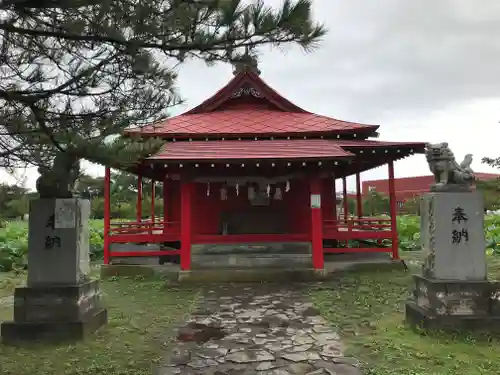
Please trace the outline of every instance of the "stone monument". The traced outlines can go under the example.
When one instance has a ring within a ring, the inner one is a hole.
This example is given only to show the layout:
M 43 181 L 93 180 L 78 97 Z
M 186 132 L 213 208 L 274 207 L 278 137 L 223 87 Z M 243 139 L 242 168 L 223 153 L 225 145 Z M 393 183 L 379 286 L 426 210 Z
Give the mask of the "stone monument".
M 490 330 L 498 327 L 500 332 L 500 286 L 487 280 L 484 226 L 483 198 L 481 193 L 473 189 L 474 176 L 470 166 L 472 162 L 472 155 L 468 154 L 461 164 L 457 163 L 447 143 L 427 145 L 426 155 L 430 170 L 434 174 L 436 183 L 431 186 L 430 192 L 421 199 L 421 235 L 422 249 L 428 253 L 420 275 L 414 275 L 414 283 L 413 297 L 406 305 L 406 320 L 412 325 L 431 330 L 463 331 L 468 330 Z
M 53 198 L 43 198 L 31 201 L 29 218 L 28 259 L 28 274 L 27 285 L 14 290 L 14 320 L 1 323 L 2 342 L 7 344 L 24 341 L 57 341 L 81 339 L 88 333 L 94 331 L 107 322 L 107 311 L 102 305 L 98 281 L 91 281 L 89 277 L 90 266 L 89 261 L 89 231 L 88 224 L 90 212 L 90 201 L 74 198 L 57 199 Z

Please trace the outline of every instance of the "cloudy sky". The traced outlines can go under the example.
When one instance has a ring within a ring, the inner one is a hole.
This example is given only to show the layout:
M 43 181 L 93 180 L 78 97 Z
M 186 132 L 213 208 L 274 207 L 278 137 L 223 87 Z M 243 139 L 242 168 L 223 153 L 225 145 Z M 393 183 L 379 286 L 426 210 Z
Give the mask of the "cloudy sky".
M 426 0 L 412 1 L 390 0 L 313 0 L 315 17 L 327 25 L 329 31 L 318 51 L 307 54 L 298 48 L 264 49 L 260 51 L 260 67 L 263 79 L 285 97 L 307 110 L 344 120 L 381 125 L 381 140 L 438 142 L 447 141 L 459 160 L 468 152 L 474 155 L 473 169 L 482 172 L 495 172 L 480 162 L 483 156 L 500 156 L 500 0 Z M 232 67 L 223 64 L 208 68 L 201 62 L 191 62 L 180 67 L 178 85 L 187 103 L 172 114 L 184 111 L 206 99 L 232 78 Z M 401 177 L 429 174 L 424 156 L 418 155 L 395 164 L 396 176 Z M 362 174 L 363 180 L 387 178 L 387 168 L 379 168 Z M 37 172 L 28 171 L 26 175 L 28 187 L 34 187 Z M 86 165 L 88 172 L 95 175 L 103 173 L 102 168 Z M 279 5 L 281 0 L 265 0 L 268 4 Z

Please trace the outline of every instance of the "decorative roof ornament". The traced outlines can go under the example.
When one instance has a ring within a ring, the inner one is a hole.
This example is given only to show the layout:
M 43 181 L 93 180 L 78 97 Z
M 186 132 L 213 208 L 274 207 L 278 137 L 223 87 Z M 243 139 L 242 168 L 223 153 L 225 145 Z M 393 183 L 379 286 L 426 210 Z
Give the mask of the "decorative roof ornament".
M 251 55 L 248 50 L 244 54 L 240 56 L 235 58 L 232 62 L 234 68 L 232 74 L 237 75 L 241 73 L 250 72 L 254 73 L 260 76 L 261 72 L 258 67 L 258 61 L 256 57 Z
M 263 98 L 263 96 L 259 91 L 252 87 L 242 87 L 237 90 L 230 96 L 232 99 L 241 97 L 242 96 L 252 96 L 256 98 Z

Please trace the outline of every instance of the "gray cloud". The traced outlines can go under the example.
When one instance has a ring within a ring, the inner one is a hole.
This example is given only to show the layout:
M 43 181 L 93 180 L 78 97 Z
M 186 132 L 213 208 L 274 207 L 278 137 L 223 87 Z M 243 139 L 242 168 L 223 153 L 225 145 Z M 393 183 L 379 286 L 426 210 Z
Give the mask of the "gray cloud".
M 357 113 L 364 112 L 369 116 L 374 112 L 386 110 L 410 111 L 440 108 L 456 102 L 462 102 L 473 98 L 498 96 L 500 83 L 500 2 L 494 0 L 474 1 L 441 0 L 435 1 L 421 0 L 417 1 L 379 0 L 372 2 L 364 0 L 338 1 L 326 0 L 314 2 L 319 15 L 332 15 L 326 20 L 331 30 L 321 50 L 313 55 L 296 59 L 287 70 L 294 71 L 299 80 L 292 83 L 282 76 L 283 85 L 297 84 L 312 95 L 317 92 L 324 92 L 342 106 L 347 106 Z M 302 69 L 307 69 L 307 74 L 299 74 Z
M 413 112 L 440 108 L 473 99 L 499 96 L 500 78 L 500 0 L 424 0 L 412 1 L 390 0 L 319 0 L 314 2 L 314 10 L 317 18 L 325 22 L 330 30 L 319 50 L 311 54 L 305 54 L 297 48 L 287 49 L 285 53 L 278 51 L 262 51 L 261 66 L 264 78 L 281 92 L 286 92 L 288 97 L 308 109 L 322 113 L 334 111 L 342 115 L 355 115 L 354 120 L 377 118 L 385 111 Z M 218 82 L 222 85 L 229 77 L 230 68 L 223 66 L 199 73 L 205 83 Z M 195 97 L 186 85 L 182 85 L 183 93 L 188 97 L 190 105 Z M 192 72 L 190 68 L 189 77 L 193 78 Z
M 390 0 L 320 0 L 314 2 L 314 10 L 317 18 L 326 23 L 330 31 L 318 51 L 308 55 L 297 48 L 285 48 L 285 52 L 262 50 L 261 63 L 263 78 L 291 99 L 310 110 L 322 113 L 331 112 L 349 116 L 351 120 L 369 120 L 387 111 L 407 111 L 411 112 L 434 109 L 475 98 L 499 96 L 500 79 L 500 1 L 492 0 L 426 0 L 412 1 Z M 182 91 L 191 106 L 203 99 L 198 94 L 210 95 L 210 91 L 203 90 L 200 86 L 222 86 L 230 76 L 230 67 L 218 66 L 210 70 L 200 69 L 200 64 L 192 64 L 180 75 L 181 83 L 198 76 L 198 92 L 194 94 L 189 85 L 181 84 Z

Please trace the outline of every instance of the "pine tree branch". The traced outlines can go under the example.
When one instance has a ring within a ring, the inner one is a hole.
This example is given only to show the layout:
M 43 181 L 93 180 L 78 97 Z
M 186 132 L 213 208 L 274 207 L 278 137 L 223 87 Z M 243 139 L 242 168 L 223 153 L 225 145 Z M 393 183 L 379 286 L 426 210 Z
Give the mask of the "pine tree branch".
M 173 69 L 188 58 L 199 58 L 208 64 L 218 61 L 232 61 L 244 48 L 250 50 L 263 45 L 281 45 L 285 43 L 295 43 L 306 49 L 311 48 L 325 34 L 325 29 L 312 21 L 309 0 L 285 1 L 281 9 L 273 10 L 260 1 L 248 5 L 240 0 L 146 0 L 139 2 L 132 0 L 107 0 L 98 6 L 85 8 L 8 8 L 0 24 L 0 164 L 12 168 L 25 165 L 43 166 L 45 173 L 53 167 L 55 160 L 65 152 L 77 157 L 124 170 L 135 170 L 141 160 L 157 150 L 164 142 L 156 139 L 147 140 L 117 138 L 109 140 L 132 126 L 140 126 L 166 118 L 170 107 L 181 102 L 175 86 L 176 74 Z
M 491 158 L 485 157 L 482 159 L 482 163 L 484 163 L 492 167 L 498 168 L 499 166 L 500 168 L 500 158 Z
M 227 38 L 222 41 L 218 41 L 210 43 L 175 43 L 171 42 L 165 43 L 159 43 L 145 42 L 138 39 L 122 40 L 105 35 L 81 35 L 58 31 L 51 31 L 39 29 L 28 29 L 0 23 L 0 30 L 38 37 L 49 37 L 74 41 L 78 41 L 104 43 L 126 47 L 153 49 L 160 50 L 166 52 L 187 52 L 196 51 L 205 52 L 226 51 L 228 43 L 235 48 L 254 47 L 268 44 L 272 41 L 280 44 L 284 44 L 296 41 L 296 36 L 292 35 L 280 38 L 276 37 L 270 40 L 265 39 L 261 40 L 250 40 L 260 35 L 253 34 L 243 38 Z

